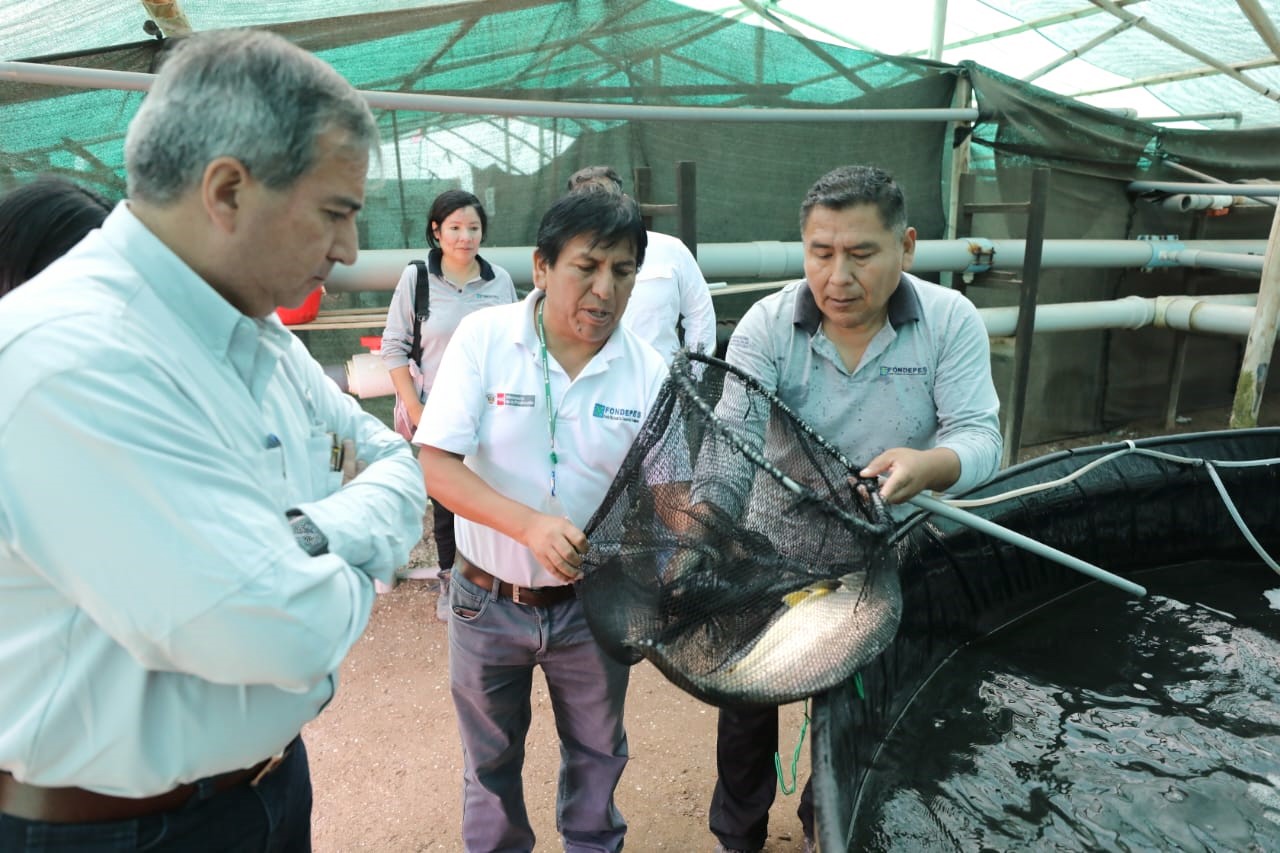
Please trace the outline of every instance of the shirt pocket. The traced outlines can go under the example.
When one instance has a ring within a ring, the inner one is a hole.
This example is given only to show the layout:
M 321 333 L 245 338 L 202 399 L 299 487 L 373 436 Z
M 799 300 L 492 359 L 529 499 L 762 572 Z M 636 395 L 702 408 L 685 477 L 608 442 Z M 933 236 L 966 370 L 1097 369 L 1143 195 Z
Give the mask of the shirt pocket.
M 309 492 L 306 499 L 313 501 L 319 500 L 337 491 L 342 486 L 342 473 L 340 464 L 335 464 L 334 447 L 334 435 L 326 432 L 314 432 L 307 438 L 306 455 Z

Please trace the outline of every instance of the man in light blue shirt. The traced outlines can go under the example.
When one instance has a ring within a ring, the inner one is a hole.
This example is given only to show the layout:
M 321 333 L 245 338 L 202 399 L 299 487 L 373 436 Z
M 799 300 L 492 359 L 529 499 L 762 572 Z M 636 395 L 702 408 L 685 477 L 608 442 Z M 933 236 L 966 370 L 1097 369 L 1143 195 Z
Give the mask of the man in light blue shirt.
M 52 836 L 76 851 L 114 850 L 122 838 L 146 850 L 309 850 L 311 789 L 299 732 L 333 697 L 338 666 L 367 623 L 377 578 L 387 582 L 421 536 L 425 499 L 421 474 L 408 444 L 340 391 L 274 315 L 276 306 L 296 306 L 340 263 L 353 263 L 369 154 L 379 135 L 366 103 L 333 69 L 274 34 L 224 31 L 190 36 L 173 49 L 129 128 L 125 148 L 130 197 L 78 246 L 0 304 L 0 631 L 0 850 L 30 850 Z
M 975 307 L 960 294 L 909 275 L 916 243 L 902 190 L 889 174 L 872 166 L 839 167 L 816 181 L 800 206 L 805 278 L 755 303 L 735 329 L 725 359 L 745 370 L 862 470 L 862 477 L 882 477 L 879 492 L 889 504 L 900 504 L 924 490 L 965 490 L 986 481 L 997 469 L 1002 446 L 987 334 Z M 778 741 L 776 708 L 722 708 L 718 724 L 717 781 L 710 810 L 710 827 L 721 851 L 759 851 L 766 841 L 768 814 L 776 792 L 774 757 Z M 746 405 L 746 397 L 728 385 L 715 414 L 759 439 L 769 456 L 764 410 Z M 720 481 L 702 485 L 698 496 L 734 511 L 750 484 Z M 799 805 L 808 849 L 812 849 L 813 811 L 808 786 Z

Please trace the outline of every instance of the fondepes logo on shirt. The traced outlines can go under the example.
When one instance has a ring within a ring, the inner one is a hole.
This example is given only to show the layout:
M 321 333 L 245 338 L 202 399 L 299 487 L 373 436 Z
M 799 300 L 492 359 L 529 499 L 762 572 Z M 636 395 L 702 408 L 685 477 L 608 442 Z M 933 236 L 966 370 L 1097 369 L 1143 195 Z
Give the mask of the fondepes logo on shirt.
M 641 416 L 641 411 L 637 409 L 624 409 L 596 402 L 593 408 L 592 416 L 596 418 L 634 423 L 639 423 Z

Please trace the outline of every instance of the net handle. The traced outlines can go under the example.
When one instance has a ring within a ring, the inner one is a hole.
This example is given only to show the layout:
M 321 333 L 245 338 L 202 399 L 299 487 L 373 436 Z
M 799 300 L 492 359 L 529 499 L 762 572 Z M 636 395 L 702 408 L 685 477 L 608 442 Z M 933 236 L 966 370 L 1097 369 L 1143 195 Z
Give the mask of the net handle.
M 950 519 L 993 537 L 1019 547 L 1100 581 L 1107 583 L 1135 596 L 1142 597 L 1146 595 L 1145 587 L 1107 571 L 1095 565 L 970 512 L 929 496 L 919 494 L 906 501 L 922 509 Z

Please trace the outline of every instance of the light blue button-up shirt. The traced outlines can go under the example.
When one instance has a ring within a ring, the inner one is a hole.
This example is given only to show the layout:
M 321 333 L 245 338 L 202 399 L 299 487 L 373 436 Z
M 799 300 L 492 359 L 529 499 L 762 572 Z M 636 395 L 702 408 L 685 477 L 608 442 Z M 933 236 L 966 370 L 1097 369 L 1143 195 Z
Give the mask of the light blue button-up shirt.
M 207 775 L 246 767 L 279 750 L 332 698 L 339 664 L 366 624 L 374 595 L 373 578 L 389 581 L 420 537 L 426 493 L 410 446 L 340 391 L 277 318 L 249 319 L 230 305 L 120 204 L 104 225 L 38 277 L 0 300 L 0 766 L 22 781 L 45 786 L 76 786 L 120 796 L 148 796 Z M 313 559 L 297 546 L 284 513 L 293 506 L 305 511 L 329 538 L 329 553 Z M 346 486 L 331 464 L 334 440 L 352 439 L 368 469 Z

